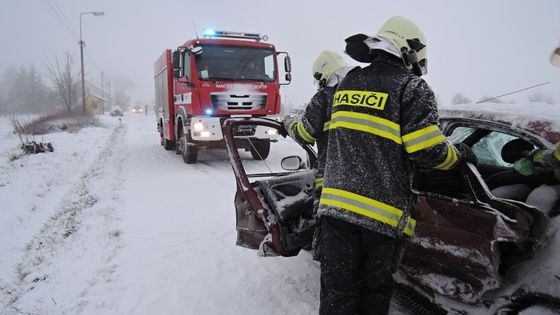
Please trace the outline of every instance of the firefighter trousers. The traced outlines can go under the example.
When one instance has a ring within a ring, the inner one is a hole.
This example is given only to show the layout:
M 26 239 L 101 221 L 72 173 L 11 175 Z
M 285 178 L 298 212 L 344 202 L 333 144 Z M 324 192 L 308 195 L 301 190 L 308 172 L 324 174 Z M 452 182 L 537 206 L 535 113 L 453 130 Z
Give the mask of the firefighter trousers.
M 320 314 L 388 314 L 394 285 L 392 273 L 398 251 L 398 241 L 393 238 L 329 216 L 322 216 L 321 219 L 318 254 L 321 266 Z

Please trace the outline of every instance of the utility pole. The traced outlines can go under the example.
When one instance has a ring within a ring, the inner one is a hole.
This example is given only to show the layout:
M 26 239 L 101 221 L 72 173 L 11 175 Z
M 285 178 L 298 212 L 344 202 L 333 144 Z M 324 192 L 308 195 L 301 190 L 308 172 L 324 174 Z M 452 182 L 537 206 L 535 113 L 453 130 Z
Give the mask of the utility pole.
M 84 42 L 82 39 L 82 16 L 90 14 L 96 16 L 100 16 L 104 15 L 104 12 L 82 12 L 84 13 L 80 13 L 79 26 L 80 24 L 80 39 L 79 43 L 80 47 L 81 69 L 81 77 L 82 99 L 82 106 L 83 114 L 86 114 L 85 91 L 84 67 L 84 63 L 83 52 Z
M 102 70 L 101 73 L 101 86 L 102 108 L 102 114 L 105 114 L 105 109 L 104 86 L 104 74 Z
M 111 83 L 112 82 L 108 81 L 108 92 L 109 98 L 112 98 L 108 101 L 110 101 L 110 105 L 112 106 L 114 105 L 113 103 L 111 91 Z

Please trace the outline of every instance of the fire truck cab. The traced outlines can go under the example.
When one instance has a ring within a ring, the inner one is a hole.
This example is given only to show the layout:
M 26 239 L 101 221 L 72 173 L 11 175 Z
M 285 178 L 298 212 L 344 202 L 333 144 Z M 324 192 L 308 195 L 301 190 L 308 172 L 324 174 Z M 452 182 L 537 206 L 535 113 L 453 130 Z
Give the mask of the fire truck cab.
M 202 38 L 190 39 L 173 51 L 168 49 L 156 60 L 154 69 L 156 105 L 162 109 L 157 123 L 162 145 L 168 150 L 175 149 L 177 154 L 182 154 L 185 163 L 196 163 L 199 151 L 203 149 L 225 148 L 220 124 L 224 119 L 232 117 L 261 117 L 279 115 L 281 110 L 280 86 L 291 82 L 291 64 L 289 55 L 285 52 L 277 52 L 274 45 L 265 42 L 268 36 L 260 34 L 218 31 L 207 31 Z M 236 131 L 236 141 L 257 160 L 263 160 L 267 158 L 270 148 L 270 143 L 278 137 L 276 130 L 260 126 L 244 126 Z M 281 81 L 278 61 L 280 55 L 284 56 L 284 76 Z

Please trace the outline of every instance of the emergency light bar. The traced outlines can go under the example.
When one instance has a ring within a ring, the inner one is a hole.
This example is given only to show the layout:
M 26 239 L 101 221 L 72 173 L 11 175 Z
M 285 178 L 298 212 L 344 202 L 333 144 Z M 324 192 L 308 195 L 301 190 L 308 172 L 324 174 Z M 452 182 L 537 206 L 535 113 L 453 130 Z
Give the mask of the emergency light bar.
M 250 39 L 258 41 L 262 40 L 264 41 L 268 40 L 268 36 L 266 35 L 262 35 L 258 33 L 233 32 L 229 31 L 220 31 L 208 30 L 202 35 L 206 38 L 215 38 L 213 37 L 227 38 Z

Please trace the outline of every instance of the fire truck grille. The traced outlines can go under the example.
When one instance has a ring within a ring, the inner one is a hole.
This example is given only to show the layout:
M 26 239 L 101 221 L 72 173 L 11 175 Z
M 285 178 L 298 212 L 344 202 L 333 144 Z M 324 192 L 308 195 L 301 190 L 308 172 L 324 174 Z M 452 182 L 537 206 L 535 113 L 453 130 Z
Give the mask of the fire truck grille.
M 212 106 L 214 110 L 244 110 L 248 111 L 262 109 L 266 107 L 267 99 L 267 94 L 265 93 L 237 94 L 223 93 L 211 93 L 211 98 Z

